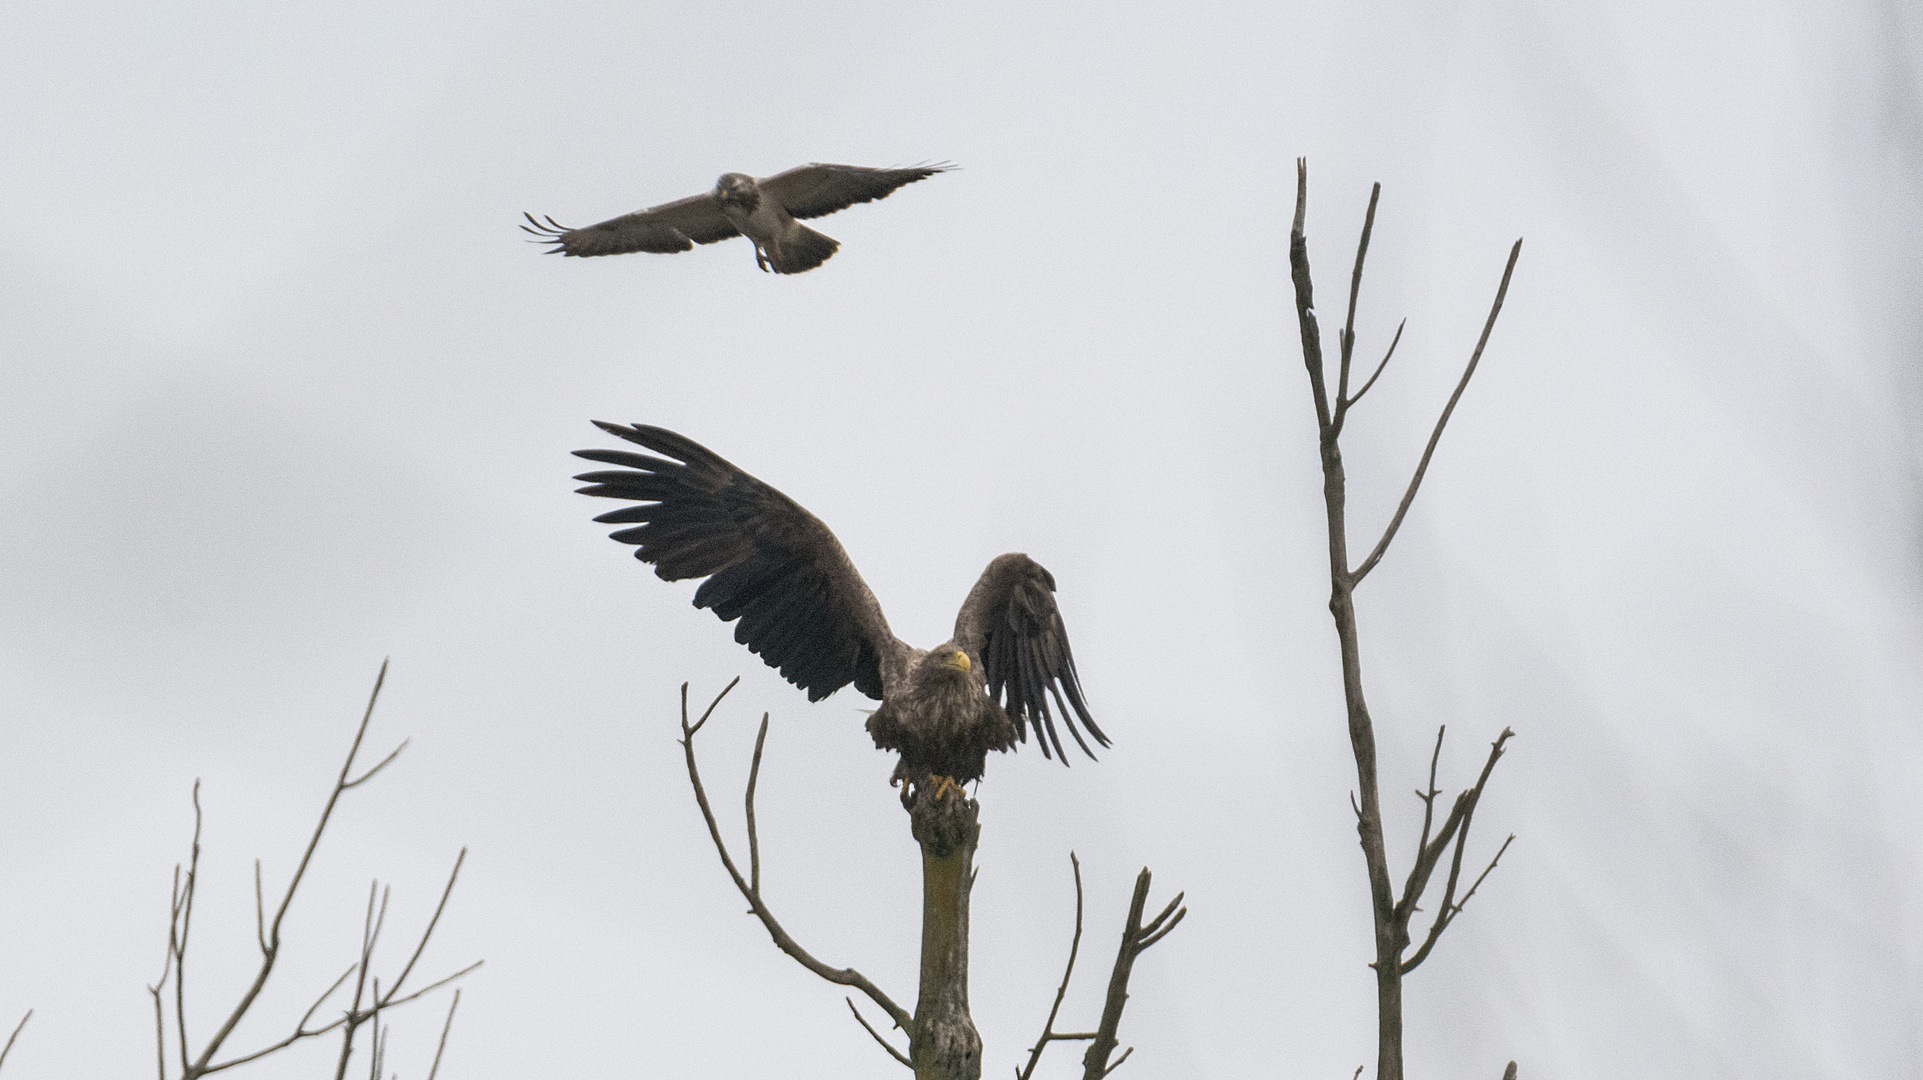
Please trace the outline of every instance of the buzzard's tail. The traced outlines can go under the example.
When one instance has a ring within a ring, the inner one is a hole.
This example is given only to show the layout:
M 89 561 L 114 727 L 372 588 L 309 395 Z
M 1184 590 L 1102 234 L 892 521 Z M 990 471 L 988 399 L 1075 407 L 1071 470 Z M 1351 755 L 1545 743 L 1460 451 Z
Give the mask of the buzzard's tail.
M 815 268 L 835 254 L 840 242 L 795 221 L 768 260 L 777 274 L 795 274 Z

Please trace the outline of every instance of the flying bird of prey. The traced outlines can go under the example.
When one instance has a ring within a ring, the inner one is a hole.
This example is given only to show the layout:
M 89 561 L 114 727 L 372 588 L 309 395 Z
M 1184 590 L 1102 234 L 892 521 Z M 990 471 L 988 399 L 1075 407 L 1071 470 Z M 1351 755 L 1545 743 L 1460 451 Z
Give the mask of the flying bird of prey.
M 579 474 L 583 494 L 638 502 L 596 517 L 596 522 L 634 526 L 611 533 L 667 581 L 703 578 L 692 603 L 736 624 L 734 637 L 817 702 L 849 684 L 881 703 L 865 725 L 878 747 L 902 754 L 892 780 L 936 793 L 982 776 L 987 750 L 1010 751 L 1032 724 L 1044 755 L 1066 761 L 1054 714 L 1085 753 L 1094 758 L 1076 723 L 1104 748 L 1110 744 L 1086 708 L 1050 573 L 1024 554 L 1004 554 L 991 561 L 961 606 L 951 640 L 925 651 L 894 637 L 878 602 L 829 528 L 793 500 L 686 437 L 658 427 L 595 423 L 606 432 L 663 456 L 610 449 L 578 450 L 576 456 L 623 468 Z
M 831 214 L 858 203 L 882 199 L 900 187 L 955 168 L 948 163 L 891 170 L 814 162 L 760 180 L 743 173 L 723 173 L 712 191 L 670 202 L 580 229 L 570 229 L 548 217 L 541 221 L 524 212 L 529 224 L 520 227 L 538 238 L 536 242 L 554 244 L 548 252 L 583 257 L 637 252 L 676 253 L 743 234 L 753 241 L 758 268 L 780 274 L 797 274 L 820 266 L 838 250 L 839 242 L 798 222 Z

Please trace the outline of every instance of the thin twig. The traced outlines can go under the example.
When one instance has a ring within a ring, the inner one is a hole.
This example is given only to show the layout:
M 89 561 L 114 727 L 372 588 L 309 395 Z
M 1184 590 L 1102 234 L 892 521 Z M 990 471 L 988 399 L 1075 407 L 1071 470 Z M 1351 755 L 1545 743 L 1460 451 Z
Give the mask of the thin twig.
M 380 1080 L 383 1057 L 383 1034 L 379 1016 L 381 997 L 378 976 L 373 981 L 373 1014 L 370 1020 L 372 1029 L 370 1047 L 370 1080 Z
M 754 798 L 769 722 L 769 714 L 765 712 L 758 731 L 745 796 L 745 814 L 751 866 L 751 888 L 758 894 L 760 890 L 760 861 L 754 802 Z
M 257 942 L 264 953 L 266 947 L 264 921 L 264 906 L 262 888 L 262 864 L 260 858 L 254 859 L 256 903 L 257 929 Z
M 1335 432 L 1339 435 L 1349 403 L 1348 395 L 1354 340 L 1355 315 L 1366 255 L 1372 232 L 1381 186 L 1379 182 L 1373 185 L 1353 269 L 1345 325 L 1339 339 L 1340 361 L 1336 407 L 1333 422 Z
M 1397 532 L 1419 488 L 1431 458 L 1454 409 L 1478 364 L 1503 303 L 1520 251 L 1522 240 L 1518 239 L 1513 245 L 1491 309 L 1473 353 L 1437 422 L 1409 485 L 1392 519 L 1381 538 L 1364 562 L 1351 575 L 1352 582 L 1359 583 L 1379 561 Z
M 33 1015 L 34 1010 L 30 1008 L 15 1027 L 3 1047 L 0 1047 L 0 1066 L 3 1066 L 7 1056 L 19 1035 Z
M 841 969 L 833 968 L 813 957 L 788 935 L 764 903 L 758 891 L 743 877 L 730 856 L 700 778 L 693 745 L 694 735 L 706 722 L 727 692 L 739 681 L 738 676 L 711 703 L 698 722 L 690 724 L 687 702 L 687 683 L 682 686 L 681 742 L 697 802 L 724 867 L 777 946 L 808 969 L 829 982 L 858 989 L 885 1011 L 900 1029 L 913 1033 L 913 1017 L 893 1001 L 861 973 L 851 968 Z
M 458 855 L 439 901 L 413 953 L 397 978 L 395 978 L 388 991 L 387 1000 L 391 1000 L 399 991 L 424 951 L 444 911 L 464 861 L 467 849 L 463 847 Z
M 1347 399 L 1344 405 L 1344 412 L 1359 403 L 1383 372 L 1392 356 L 1406 326 L 1406 317 L 1399 323 L 1390 345 L 1378 366 L 1361 388 L 1351 397 Z
M 1025 1068 L 1017 1069 L 1018 1080 L 1028 1080 L 1049 1042 L 1095 1037 L 1095 1032 L 1084 1035 L 1058 1035 L 1053 1032 L 1053 1025 L 1066 994 L 1078 953 L 1083 926 L 1084 889 L 1079 869 L 1079 860 L 1075 853 L 1070 852 L 1076 891 L 1075 926 L 1065 972 L 1044 1027 L 1042 1035 L 1031 1051 L 1031 1055 Z
M 1417 856 L 1419 860 L 1428 845 L 1432 825 L 1434 799 L 1440 792 L 1435 785 L 1440 752 L 1446 731 L 1446 724 L 1439 727 L 1428 778 L 1428 783 L 1424 792 L 1418 793 L 1425 805 L 1424 819 L 1417 849 Z
M 187 1074 L 189 1045 L 185 1019 L 184 996 L 185 971 L 193 902 L 197 889 L 197 871 L 203 820 L 203 814 L 198 796 L 200 781 L 197 777 L 192 790 L 192 800 L 195 816 L 195 828 L 191 847 L 189 868 L 182 887 L 179 920 L 179 933 L 175 943 L 175 972 L 176 1023 L 183 1075 Z
M 443 1056 L 452 1022 L 460 999 L 460 991 L 456 989 L 443 1028 L 429 1075 L 427 1080 L 435 1080 Z
M 854 1005 L 851 997 L 844 997 L 845 1001 L 860 1024 L 880 1046 L 899 1062 L 912 1070 L 913 1065 L 909 1058 L 898 1050 L 878 1033 L 866 1020 Z
M 411 740 L 404 741 L 378 763 L 354 780 L 342 782 L 341 786 L 343 791 L 359 786 L 371 779 L 399 756 Z

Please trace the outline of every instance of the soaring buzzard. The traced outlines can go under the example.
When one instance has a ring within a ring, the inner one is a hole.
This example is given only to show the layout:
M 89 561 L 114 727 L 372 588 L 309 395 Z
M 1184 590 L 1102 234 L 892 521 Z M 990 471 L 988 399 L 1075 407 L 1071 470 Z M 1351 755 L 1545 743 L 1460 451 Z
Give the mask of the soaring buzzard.
M 525 213 L 529 223 L 520 227 L 553 246 L 548 252 L 583 257 L 637 252 L 675 253 L 743 234 L 753 242 L 759 268 L 781 274 L 801 273 L 819 266 L 837 251 L 839 242 L 796 221 L 828 215 L 858 203 L 881 199 L 900 187 L 954 167 L 946 164 L 891 169 L 812 163 L 760 180 L 743 173 L 724 173 L 711 192 L 678 200 L 579 229 L 564 227 L 549 217 L 540 221 Z
M 1085 706 L 1050 573 L 1023 554 L 1005 554 L 992 560 L 960 608 L 952 639 L 928 651 L 895 638 L 876 599 L 828 527 L 791 499 L 682 435 L 657 427 L 596 423 L 601 429 L 665 457 L 608 449 L 578 450 L 576 456 L 624 468 L 581 474 L 582 494 L 642 502 L 600 515 L 596 522 L 634 525 L 611 534 L 668 581 L 707 577 L 692 601 L 737 624 L 734 637 L 817 702 L 850 683 L 881 703 L 866 725 L 877 746 L 902 753 L 893 778 L 937 790 L 982 776 L 986 750 L 1009 751 L 1033 723 L 1043 754 L 1067 762 L 1047 698 L 1082 751 L 1093 756 L 1075 721 L 1102 746 L 1110 745 Z

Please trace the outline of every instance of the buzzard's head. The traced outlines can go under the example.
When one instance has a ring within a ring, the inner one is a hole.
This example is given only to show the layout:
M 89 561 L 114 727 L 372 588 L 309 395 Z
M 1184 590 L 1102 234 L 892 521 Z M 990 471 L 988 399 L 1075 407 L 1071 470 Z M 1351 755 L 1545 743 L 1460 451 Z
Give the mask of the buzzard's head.
M 746 174 L 736 173 L 726 173 L 718 179 L 714 192 L 715 198 L 724 205 L 733 205 L 750 212 L 754 209 L 758 201 L 758 191 L 754 178 Z

